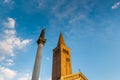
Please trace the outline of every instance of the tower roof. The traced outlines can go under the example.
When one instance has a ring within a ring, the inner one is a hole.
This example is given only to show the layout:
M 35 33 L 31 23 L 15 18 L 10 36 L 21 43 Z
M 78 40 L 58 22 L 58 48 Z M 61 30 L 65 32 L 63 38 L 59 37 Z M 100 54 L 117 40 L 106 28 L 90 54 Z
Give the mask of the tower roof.
M 62 33 L 60 32 L 59 40 L 57 46 L 61 45 L 61 44 L 65 45 L 64 39 Z

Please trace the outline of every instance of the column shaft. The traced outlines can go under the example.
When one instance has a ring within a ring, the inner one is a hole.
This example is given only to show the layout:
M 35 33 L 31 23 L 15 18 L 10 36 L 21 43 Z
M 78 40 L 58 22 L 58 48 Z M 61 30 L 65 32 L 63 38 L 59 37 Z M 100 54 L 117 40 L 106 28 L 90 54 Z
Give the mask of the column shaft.
M 32 76 L 32 80 L 39 80 L 40 67 L 42 55 L 42 50 L 43 44 L 39 44 L 38 47 L 35 61 L 33 72 Z

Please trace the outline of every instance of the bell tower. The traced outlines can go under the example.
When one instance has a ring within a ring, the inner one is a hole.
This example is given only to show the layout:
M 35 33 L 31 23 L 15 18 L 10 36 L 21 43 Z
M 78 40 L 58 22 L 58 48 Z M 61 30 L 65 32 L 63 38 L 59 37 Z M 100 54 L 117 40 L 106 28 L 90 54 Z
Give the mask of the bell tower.
M 60 34 L 57 46 L 54 50 L 53 48 L 53 57 L 52 72 L 52 80 L 60 80 L 62 76 L 71 75 L 72 74 L 72 70 L 71 59 L 70 48 L 67 47 L 64 41 L 64 39 L 62 35 L 62 33 L 60 33 Z

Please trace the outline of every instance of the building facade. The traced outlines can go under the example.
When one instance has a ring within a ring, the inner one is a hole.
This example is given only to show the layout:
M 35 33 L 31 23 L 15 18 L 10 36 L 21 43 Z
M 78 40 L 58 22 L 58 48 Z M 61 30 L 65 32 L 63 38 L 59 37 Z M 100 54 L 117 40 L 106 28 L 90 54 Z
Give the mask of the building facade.
M 80 72 L 73 74 L 72 73 L 72 66 L 71 59 L 70 48 L 67 47 L 64 41 L 64 39 L 62 35 L 62 33 L 60 33 L 60 34 L 57 46 L 54 50 L 53 48 L 53 56 L 52 71 L 52 80 L 87 80 L 87 78 Z

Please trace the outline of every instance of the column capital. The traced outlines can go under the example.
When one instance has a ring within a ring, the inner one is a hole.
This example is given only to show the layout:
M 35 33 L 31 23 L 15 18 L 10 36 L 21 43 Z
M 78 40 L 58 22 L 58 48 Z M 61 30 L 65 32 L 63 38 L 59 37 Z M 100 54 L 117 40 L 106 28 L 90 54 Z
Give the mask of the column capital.
M 46 39 L 39 38 L 37 41 L 38 46 L 39 44 L 43 44 L 44 45 L 46 41 Z

